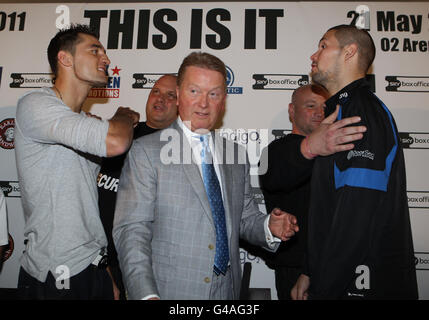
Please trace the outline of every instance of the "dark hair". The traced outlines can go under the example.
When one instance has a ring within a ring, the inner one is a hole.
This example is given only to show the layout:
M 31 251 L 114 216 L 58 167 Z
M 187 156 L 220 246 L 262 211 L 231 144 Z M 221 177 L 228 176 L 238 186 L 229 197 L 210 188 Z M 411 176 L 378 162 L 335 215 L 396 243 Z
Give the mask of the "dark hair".
M 366 73 L 371 65 L 375 57 L 375 53 L 376 49 L 372 37 L 366 30 L 360 29 L 355 26 L 347 25 L 339 25 L 329 29 L 328 31 L 335 30 L 335 37 L 339 43 L 340 47 L 342 48 L 349 44 L 356 43 L 358 48 L 358 60 L 359 68 Z
M 184 74 L 187 67 L 192 66 L 203 68 L 211 70 L 216 71 L 222 74 L 223 78 L 224 78 L 225 88 L 226 89 L 227 74 L 225 65 L 220 59 L 215 56 L 208 53 L 200 52 L 194 52 L 185 57 L 179 69 L 177 79 L 177 85 L 180 86 L 183 80 Z
M 58 52 L 62 50 L 67 51 L 74 55 L 75 51 L 75 46 L 82 40 L 79 38 L 79 34 L 87 34 L 92 36 L 98 39 L 99 37 L 98 33 L 90 29 L 89 26 L 80 24 L 71 24 L 69 28 L 60 30 L 51 40 L 48 47 L 47 51 L 48 59 L 51 69 L 56 78 L 57 75 L 57 58 Z

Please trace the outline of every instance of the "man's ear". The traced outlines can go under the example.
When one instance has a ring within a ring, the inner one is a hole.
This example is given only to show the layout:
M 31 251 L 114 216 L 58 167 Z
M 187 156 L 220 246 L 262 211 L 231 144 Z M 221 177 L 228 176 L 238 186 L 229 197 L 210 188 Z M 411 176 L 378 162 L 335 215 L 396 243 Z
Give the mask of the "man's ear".
M 289 120 L 292 124 L 292 120 L 294 116 L 294 105 L 291 103 L 289 103 L 288 111 L 289 115 Z
M 345 60 L 347 61 L 356 56 L 357 58 L 357 55 L 358 47 L 356 43 L 352 43 L 344 47 L 345 56 Z
M 61 50 L 60 52 L 59 50 L 57 57 L 59 65 L 60 64 L 65 67 L 69 67 L 72 66 L 73 62 L 72 56 L 69 52 Z

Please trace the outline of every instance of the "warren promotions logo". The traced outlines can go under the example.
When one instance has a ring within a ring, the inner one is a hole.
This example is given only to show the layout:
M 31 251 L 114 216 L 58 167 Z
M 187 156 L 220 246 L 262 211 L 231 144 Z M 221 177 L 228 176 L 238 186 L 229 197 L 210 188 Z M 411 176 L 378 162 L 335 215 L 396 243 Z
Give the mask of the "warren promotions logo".
M 252 87 L 253 89 L 258 90 L 294 90 L 302 86 L 309 84 L 309 76 L 301 74 L 254 74 L 253 79 L 255 82 Z
M 113 72 L 111 77 L 108 77 L 108 81 L 107 85 L 103 88 L 92 88 L 88 94 L 88 98 L 98 98 L 102 99 L 109 98 L 119 98 L 120 90 L 120 79 L 119 72 L 123 69 L 119 69 L 116 65 L 115 68 L 111 70 Z
M 136 73 L 132 75 L 135 81 L 132 85 L 132 88 L 137 89 L 152 89 L 157 80 L 164 75 L 166 74 L 164 73 Z
M 233 87 L 233 86 L 235 79 L 234 73 L 230 67 L 226 66 L 227 76 L 227 90 L 228 94 L 242 94 L 243 92 L 243 87 Z
M 49 73 L 12 73 L 11 78 L 12 80 L 10 84 L 10 88 L 40 88 L 53 85 L 53 74 Z
M 0 181 L 0 187 L 2 192 L 4 193 L 5 197 L 8 197 L 17 198 L 21 197 L 20 188 L 18 181 Z
M 387 82 L 386 91 L 395 92 L 429 92 L 429 77 L 413 76 L 386 76 L 385 79 Z
M 4 149 L 13 149 L 14 147 L 14 133 L 15 119 L 13 118 L 7 118 L 9 119 L 5 119 L 0 122 L 0 147 Z
M 407 132 L 400 132 L 399 135 L 402 145 L 403 149 L 429 149 L 429 133 Z

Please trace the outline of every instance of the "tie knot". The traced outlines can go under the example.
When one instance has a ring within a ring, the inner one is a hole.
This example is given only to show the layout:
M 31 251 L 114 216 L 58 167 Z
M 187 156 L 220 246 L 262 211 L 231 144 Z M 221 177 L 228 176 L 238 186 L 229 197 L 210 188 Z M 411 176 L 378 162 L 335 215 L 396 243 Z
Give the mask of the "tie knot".
M 204 148 L 208 148 L 209 146 L 209 136 L 207 135 L 201 135 L 199 138 Z

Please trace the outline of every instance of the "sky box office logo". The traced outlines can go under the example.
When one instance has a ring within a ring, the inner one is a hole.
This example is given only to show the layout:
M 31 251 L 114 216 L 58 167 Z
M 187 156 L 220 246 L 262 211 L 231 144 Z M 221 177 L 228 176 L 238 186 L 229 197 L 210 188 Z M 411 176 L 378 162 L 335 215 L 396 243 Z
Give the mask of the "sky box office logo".
M 54 85 L 53 84 L 53 74 L 49 73 L 12 73 L 11 78 L 12 80 L 10 84 L 10 88 L 40 88 Z
M 17 198 L 21 197 L 20 188 L 18 181 L 0 181 L 0 188 L 6 198 L 7 197 Z
M 429 209 L 429 192 L 427 191 L 407 191 L 407 196 L 408 204 L 409 208 L 420 209 Z
M 429 270 L 429 253 L 423 252 L 414 252 L 416 270 Z
M 243 92 L 243 87 L 234 87 L 233 85 L 235 80 L 235 76 L 233 71 L 230 67 L 226 66 L 227 76 L 227 90 L 228 94 L 242 94 Z
M 309 76 L 301 74 L 254 74 L 253 79 L 255 82 L 252 87 L 255 90 L 294 90 L 302 86 L 309 84 Z
M 386 91 L 391 92 L 429 92 L 429 77 L 413 76 L 386 76 L 385 79 L 387 82 Z
M 163 76 L 167 74 L 165 73 L 136 73 L 132 75 L 135 81 L 132 85 L 133 90 L 134 89 L 152 89 L 157 80 Z
M 399 132 L 399 135 L 402 146 L 405 149 L 429 149 L 429 133 L 407 132 Z

